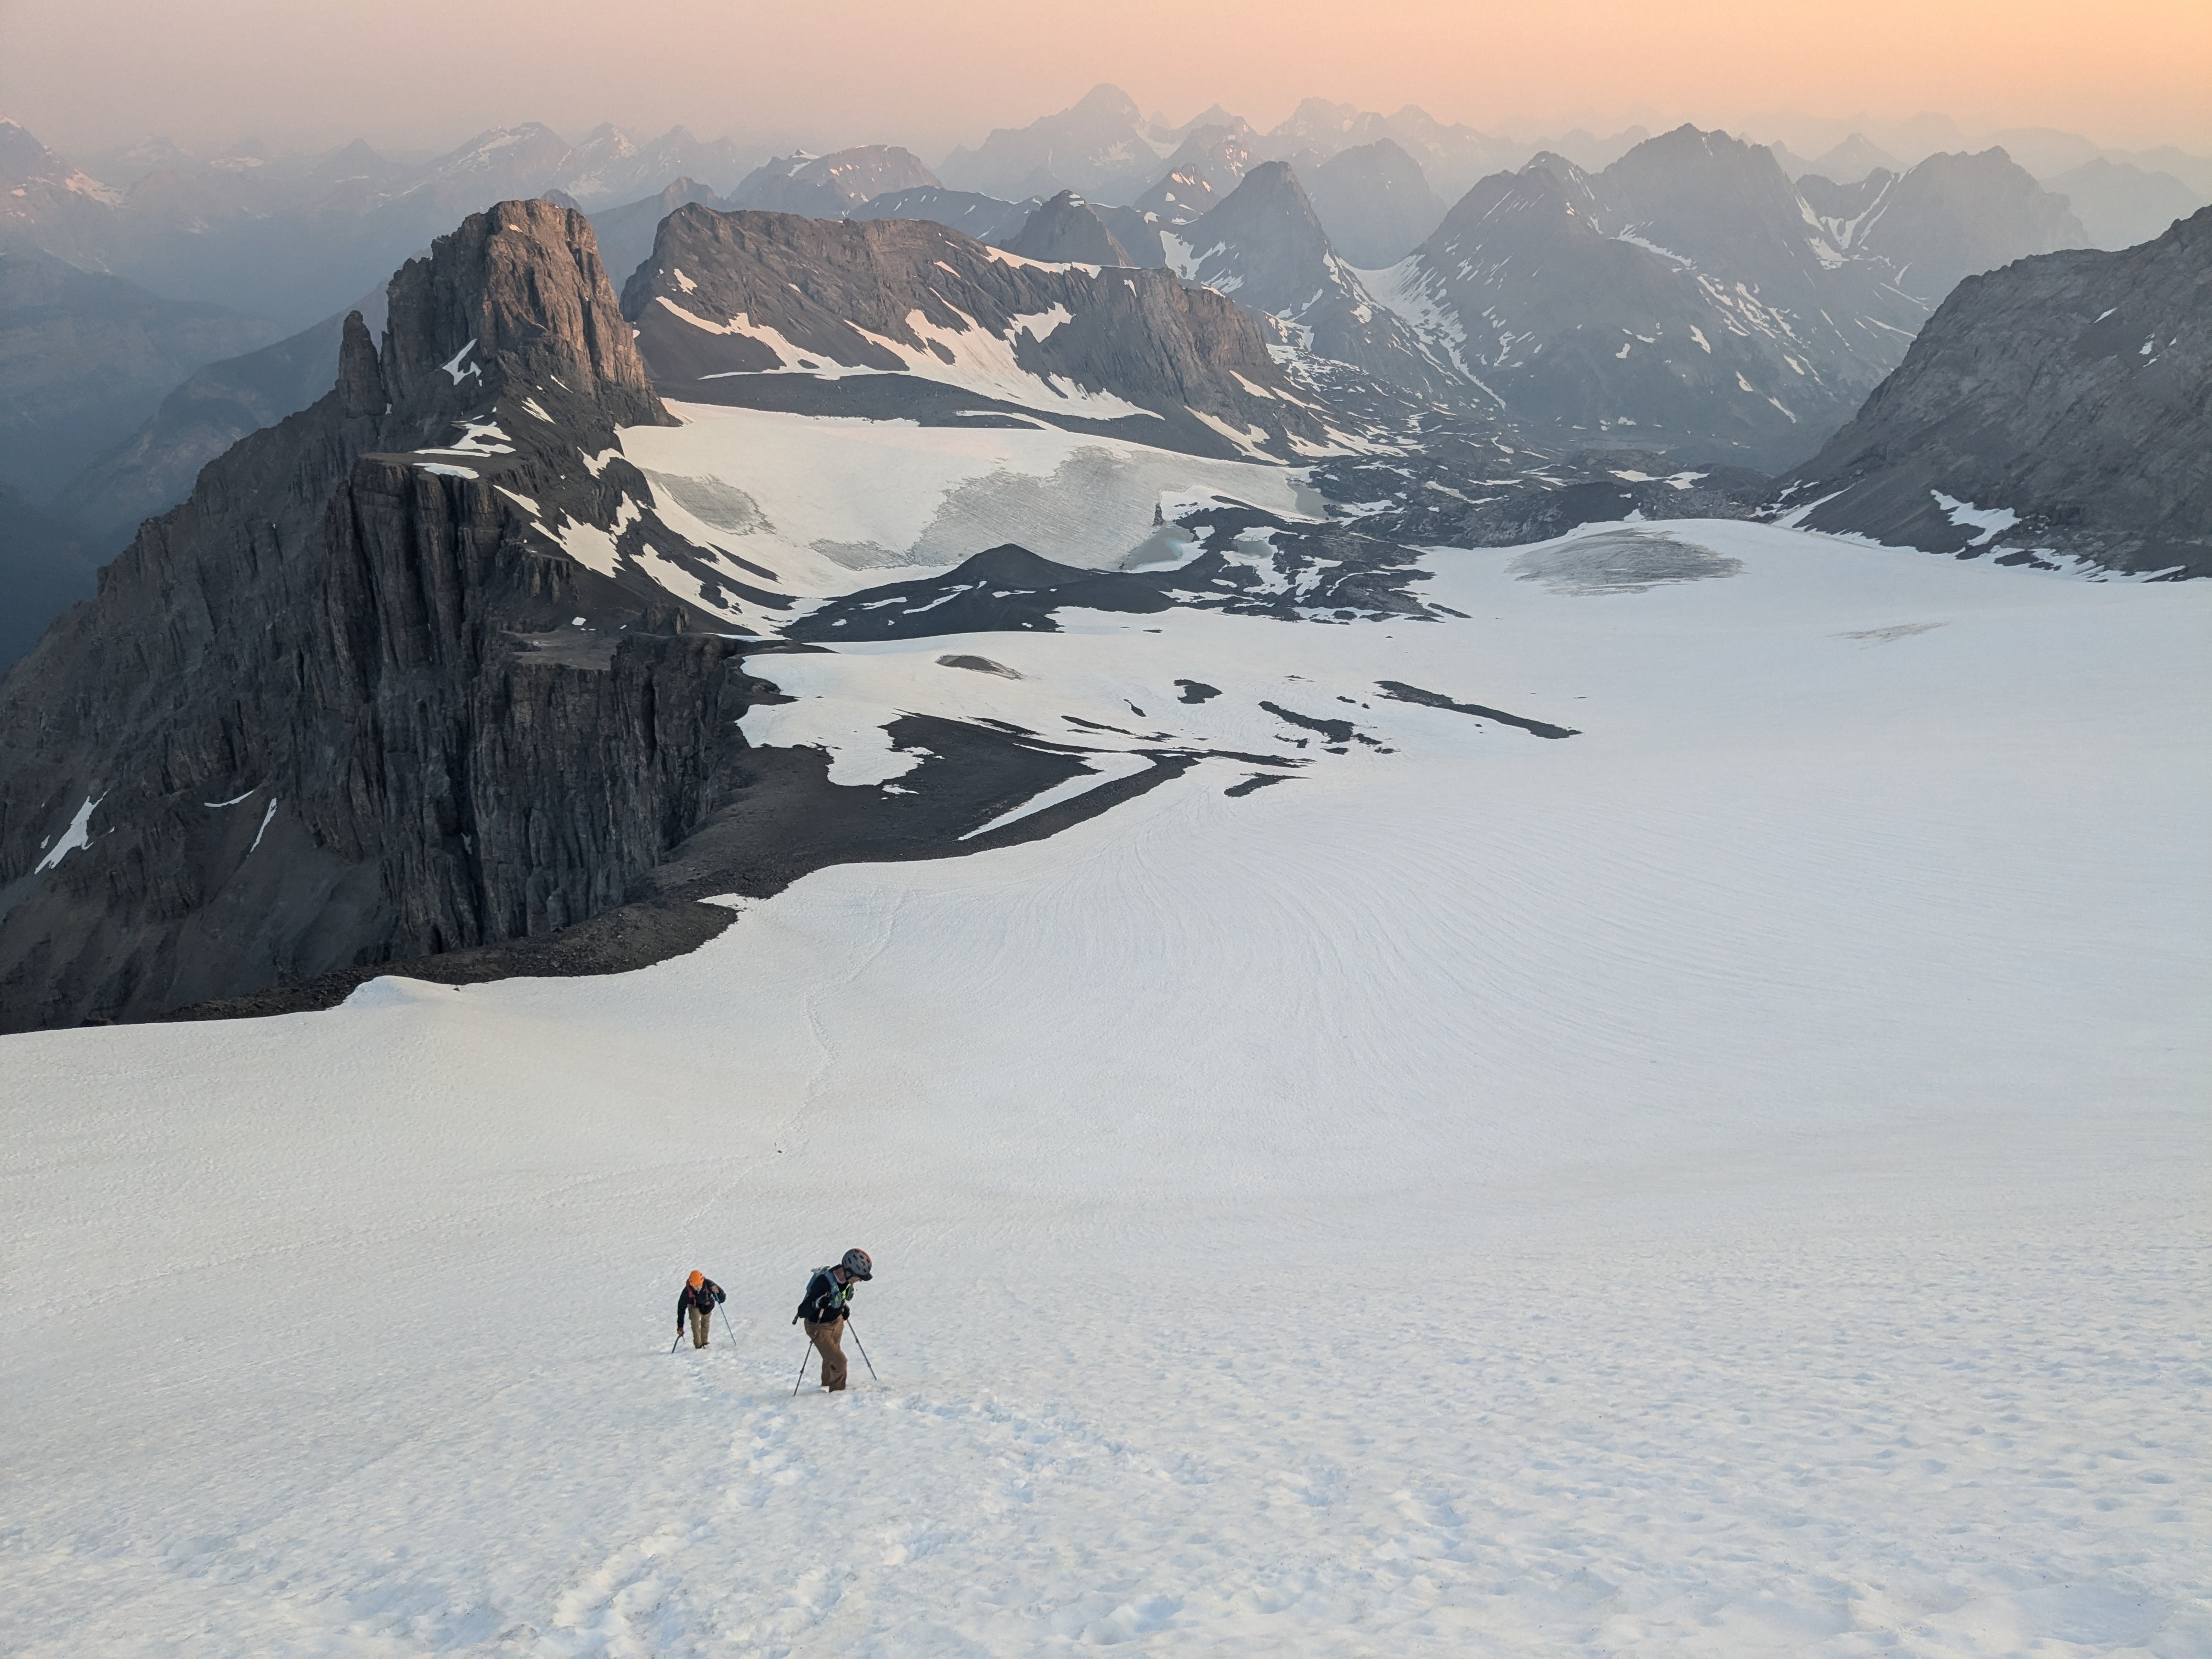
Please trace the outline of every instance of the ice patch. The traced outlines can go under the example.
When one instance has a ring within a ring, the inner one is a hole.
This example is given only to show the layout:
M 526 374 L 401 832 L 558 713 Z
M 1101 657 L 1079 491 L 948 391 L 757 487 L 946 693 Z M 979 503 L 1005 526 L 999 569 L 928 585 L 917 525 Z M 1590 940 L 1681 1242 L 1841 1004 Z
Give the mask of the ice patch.
M 1743 569 L 1741 561 L 1668 534 L 1634 530 L 1613 530 L 1576 537 L 1522 554 L 1506 567 L 1519 580 L 1540 582 L 1552 592 L 1580 596 L 1639 593 L 1662 586 L 1737 575 Z
M 1048 337 L 1060 326 L 1073 320 L 1073 315 L 1064 305 L 1057 303 L 1044 312 L 1020 314 L 1011 318 L 1007 331 L 1009 337 L 1024 330 L 1040 342 Z
M 483 455 L 514 453 L 514 447 L 496 422 L 479 422 L 465 419 L 458 422 L 463 428 L 463 437 L 450 445 L 428 447 L 416 453 L 431 454 Z
M 441 369 L 448 374 L 453 385 L 458 386 L 465 378 L 473 377 L 482 380 L 481 368 L 476 364 L 469 364 L 465 369 L 462 366 L 477 343 L 477 338 L 471 337 L 455 356 L 441 365 Z
M 34 867 L 33 873 L 42 873 L 57 867 L 69 854 L 89 846 L 89 818 L 103 797 L 87 797 L 60 837 Z
M 1062 563 L 1109 569 L 1152 533 L 1162 496 L 1202 499 L 1223 494 L 1285 516 L 1314 517 L 1312 492 L 1298 473 L 1273 463 L 1202 458 L 1057 428 L 930 427 L 678 403 L 682 426 L 624 428 L 625 450 L 652 477 L 656 501 L 677 500 L 711 522 L 681 521 L 685 535 L 776 569 L 789 592 L 821 596 L 848 592 L 885 567 L 949 568 L 982 549 L 1012 541 Z M 724 491 L 719 506 L 701 493 Z
M 899 368 L 837 363 L 801 349 L 770 325 L 753 323 L 745 313 L 719 324 L 694 313 L 662 295 L 657 303 L 702 331 L 750 339 L 776 354 L 776 367 L 756 371 L 722 371 L 704 379 L 742 378 L 755 374 L 797 374 L 825 380 L 901 373 L 951 386 L 1004 403 L 1049 413 L 1074 413 L 1093 420 L 1162 416 L 1114 394 L 1088 388 L 1065 376 L 1036 374 L 1019 364 L 1015 341 L 1025 327 L 1042 340 L 1073 317 L 1062 306 L 1014 319 L 1006 336 L 994 335 L 966 314 L 955 312 L 964 326 L 940 327 L 918 307 L 908 312 L 905 325 L 921 343 L 911 344 L 848 322 L 854 333 L 900 362 Z
M 637 502 L 626 495 L 619 503 L 613 526 L 604 529 L 588 523 L 567 519 L 549 532 L 568 556 L 580 564 L 603 576 L 613 577 L 621 564 L 617 543 L 621 535 L 643 516 Z
M 848 788 L 878 786 L 904 775 L 921 764 L 924 757 L 918 750 L 896 749 L 887 723 L 897 714 L 871 703 L 840 695 L 801 696 L 793 702 L 753 708 L 738 722 L 748 742 L 763 748 L 817 748 L 829 755 L 828 781 Z M 772 678 L 787 691 L 793 677 L 779 663 Z
M 1983 508 L 1931 489 L 1930 494 L 1938 507 L 1943 510 L 1955 526 L 1978 528 L 1982 532 L 1968 541 L 1968 547 L 1987 546 L 1996 537 L 2019 522 L 2019 514 L 2008 508 Z

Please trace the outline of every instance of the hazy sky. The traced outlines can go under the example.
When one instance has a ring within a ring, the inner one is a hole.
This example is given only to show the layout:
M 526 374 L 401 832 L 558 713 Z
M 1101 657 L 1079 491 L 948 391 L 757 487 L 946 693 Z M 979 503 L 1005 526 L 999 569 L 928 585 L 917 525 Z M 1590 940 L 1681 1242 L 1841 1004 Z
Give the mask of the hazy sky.
M 1066 105 L 1098 81 L 1118 82 L 1146 108 L 1181 120 L 1217 100 L 1265 129 L 1307 94 L 1389 111 L 1415 102 L 1439 118 L 1522 136 L 1627 119 L 1737 126 L 1758 111 L 1885 118 L 1942 110 L 1974 131 L 2038 125 L 2079 131 L 2109 144 L 2212 149 L 2212 0 L 0 0 L 0 109 L 62 149 L 85 151 L 159 132 L 198 148 L 259 133 L 273 141 L 318 144 L 359 136 L 388 148 L 441 149 L 488 126 L 543 119 L 573 137 L 603 119 L 657 132 L 679 121 L 702 136 L 763 133 L 817 144 L 903 142 L 934 161 L 951 145 Z

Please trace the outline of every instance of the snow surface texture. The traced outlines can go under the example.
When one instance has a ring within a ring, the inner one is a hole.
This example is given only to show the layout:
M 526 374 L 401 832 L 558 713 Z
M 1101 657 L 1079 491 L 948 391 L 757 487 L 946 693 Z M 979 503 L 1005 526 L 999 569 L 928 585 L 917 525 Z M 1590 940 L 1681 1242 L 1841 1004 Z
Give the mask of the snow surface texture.
M 1467 621 L 1322 626 L 1204 612 L 1061 616 L 1066 633 L 956 636 L 751 664 L 848 708 L 981 699 L 1043 732 L 1079 718 L 1246 741 L 1307 767 L 1213 760 L 1057 837 L 951 860 L 828 869 L 760 903 L 699 952 L 623 978 L 442 988 L 385 979 L 327 1015 L 13 1036 L 1 1043 L 0 1419 L 8 1424 L 0 1620 L 11 1654 L 1039 1655 L 1113 1644 L 1155 1654 L 2200 1656 L 2208 1651 L 2203 1188 L 2208 966 L 2206 585 L 2104 585 L 1839 544 L 1766 526 L 1671 523 L 1666 534 L 1740 570 L 1526 560 L 1534 549 L 1437 553 L 1432 596 Z M 803 1346 L 787 1322 L 809 1267 L 868 1248 L 853 1392 L 790 1397 Z M 668 1353 L 677 1288 L 696 1265 L 731 1291 L 712 1349 Z M 1382 679 L 1579 730 L 1563 740 L 1375 695 Z M 1261 703 L 1351 722 L 1376 741 L 1300 749 Z
M 835 419 L 678 402 L 679 427 L 624 428 L 623 453 L 654 479 L 655 504 L 664 520 L 684 535 L 774 570 L 783 590 L 813 596 L 848 592 L 884 580 L 875 573 L 893 567 L 949 568 L 983 548 L 1013 540 L 1066 563 L 1110 568 L 1151 536 L 1161 497 L 1220 492 L 1279 514 L 1304 514 L 1316 500 L 1298 475 L 1275 465 L 1214 460 L 1053 428 L 921 427 L 903 422 Z

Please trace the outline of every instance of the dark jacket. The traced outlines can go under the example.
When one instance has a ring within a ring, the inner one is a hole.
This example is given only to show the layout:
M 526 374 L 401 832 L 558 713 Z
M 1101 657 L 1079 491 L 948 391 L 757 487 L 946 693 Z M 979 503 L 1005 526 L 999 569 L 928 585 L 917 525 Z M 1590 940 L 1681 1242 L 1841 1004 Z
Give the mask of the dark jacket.
M 725 1291 L 714 1281 L 706 1279 L 696 1291 L 687 1282 L 679 1297 L 677 1312 L 677 1328 L 680 1331 L 683 1328 L 686 1314 L 696 1308 L 710 1317 L 714 1306 L 726 1300 Z
M 818 1268 L 810 1280 L 796 1316 L 814 1323 L 833 1322 L 848 1317 L 850 1300 L 856 1281 L 849 1281 L 841 1287 L 836 1282 L 830 1267 Z

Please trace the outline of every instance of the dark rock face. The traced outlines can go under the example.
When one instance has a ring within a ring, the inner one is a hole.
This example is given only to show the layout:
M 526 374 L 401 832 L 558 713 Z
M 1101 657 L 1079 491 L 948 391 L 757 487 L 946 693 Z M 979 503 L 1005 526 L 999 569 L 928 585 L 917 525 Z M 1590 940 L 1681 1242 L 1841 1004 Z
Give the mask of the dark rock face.
M 596 574 L 552 546 L 542 519 L 611 526 L 641 479 L 617 459 L 592 467 L 619 425 L 665 421 L 580 216 L 543 202 L 513 202 L 474 216 L 392 278 L 389 326 L 380 354 L 356 317 L 345 325 L 337 387 L 311 408 L 247 439 L 205 471 L 190 501 L 149 524 L 100 579 L 98 599 L 66 617 L 0 685 L 0 1028 L 135 1018 L 326 971 L 539 933 L 609 908 L 707 812 L 749 694 L 729 640 L 684 632 L 685 612 L 659 587 Z
M 1348 364 L 1392 385 L 1424 396 L 1442 396 L 1465 387 L 1431 361 L 1402 319 L 1375 303 L 1352 270 L 1339 258 L 1291 167 L 1274 161 L 1254 167 L 1225 202 L 1173 234 L 1186 250 L 1182 274 L 1226 293 L 1251 311 L 1280 320 L 1285 339 L 1300 349 Z
M 1891 368 L 1948 285 L 1965 272 L 2051 247 L 2069 231 L 2063 208 L 2002 154 L 1931 157 L 1901 179 L 1881 171 L 1849 185 L 1812 173 L 1793 185 L 1771 149 L 1686 126 L 1638 143 L 1598 173 L 1552 154 L 1480 181 L 1376 295 L 1413 325 L 1434 356 L 1492 394 L 1501 411 L 1549 442 L 1668 449 L 1766 469 L 1796 463 L 1832 433 Z
M 1809 529 L 1862 533 L 1884 542 L 2010 562 L 2034 562 L 2045 549 L 2120 571 L 2212 574 L 2212 207 L 2176 224 L 2157 240 L 2116 253 L 2078 250 L 2029 258 L 1960 283 L 1850 424 L 1789 478 L 1775 505 Z
M 1335 512 L 1372 538 L 1411 546 L 1510 546 L 1552 539 L 1581 525 L 1617 521 L 1636 515 L 1644 520 L 1694 518 L 1755 519 L 1774 491 L 1771 477 L 1749 469 L 1713 465 L 1675 471 L 1663 456 L 1634 452 L 1593 452 L 1550 457 L 1515 451 L 1485 434 L 1438 434 L 1404 456 L 1346 457 L 1316 465 L 1309 477 Z
M 1161 270 L 1035 264 L 933 223 L 904 220 L 829 222 L 766 213 L 720 213 L 693 205 L 665 220 L 654 257 L 632 277 L 623 296 L 645 361 L 663 395 L 696 400 L 942 423 L 980 410 L 1205 454 L 1291 456 L 1331 441 L 1320 413 L 1283 377 L 1254 323 L 1229 300 Z
M 1128 255 L 1091 206 L 1072 191 L 1064 191 L 1039 206 L 1024 223 L 1018 234 L 1004 244 L 1009 252 L 1037 261 L 1120 266 L 1131 264 Z
M 1596 175 L 1553 155 L 1478 183 L 1395 277 L 1398 291 L 1377 295 L 1419 325 L 1431 349 L 1530 431 L 1556 442 L 1673 449 L 1765 467 L 1800 459 L 1842 420 L 1899 356 L 1925 309 L 1886 284 L 1887 265 L 1850 259 L 1813 234 L 1797 196 L 1769 150 L 1687 127 L 1641 144 Z
M 1133 208 L 1091 203 L 1091 207 L 1125 252 L 1127 264 L 1146 268 L 1165 269 L 1168 265 L 1159 221 Z
M 1345 149 L 1302 175 L 1314 210 L 1335 248 L 1352 265 L 1370 270 L 1395 263 L 1423 241 L 1442 222 L 1447 205 L 1435 195 L 1418 161 L 1395 141 L 1384 138 Z
M 1293 621 L 1429 616 L 1414 585 L 1429 580 L 1416 550 L 1340 523 L 1293 520 L 1218 497 L 1190 506 L 1175 527 L 1183 561 L 1168 568 L 1104 571 L 1061 565 L 1012 544 L 980 552 L 951 571 L 858 591 L 830 600 L 787 630 L 787 637 L 830 644 L 999 631 L 1057 632 L 1056 611 L 1066 608 L 1143 615 L 1181 606 Z

